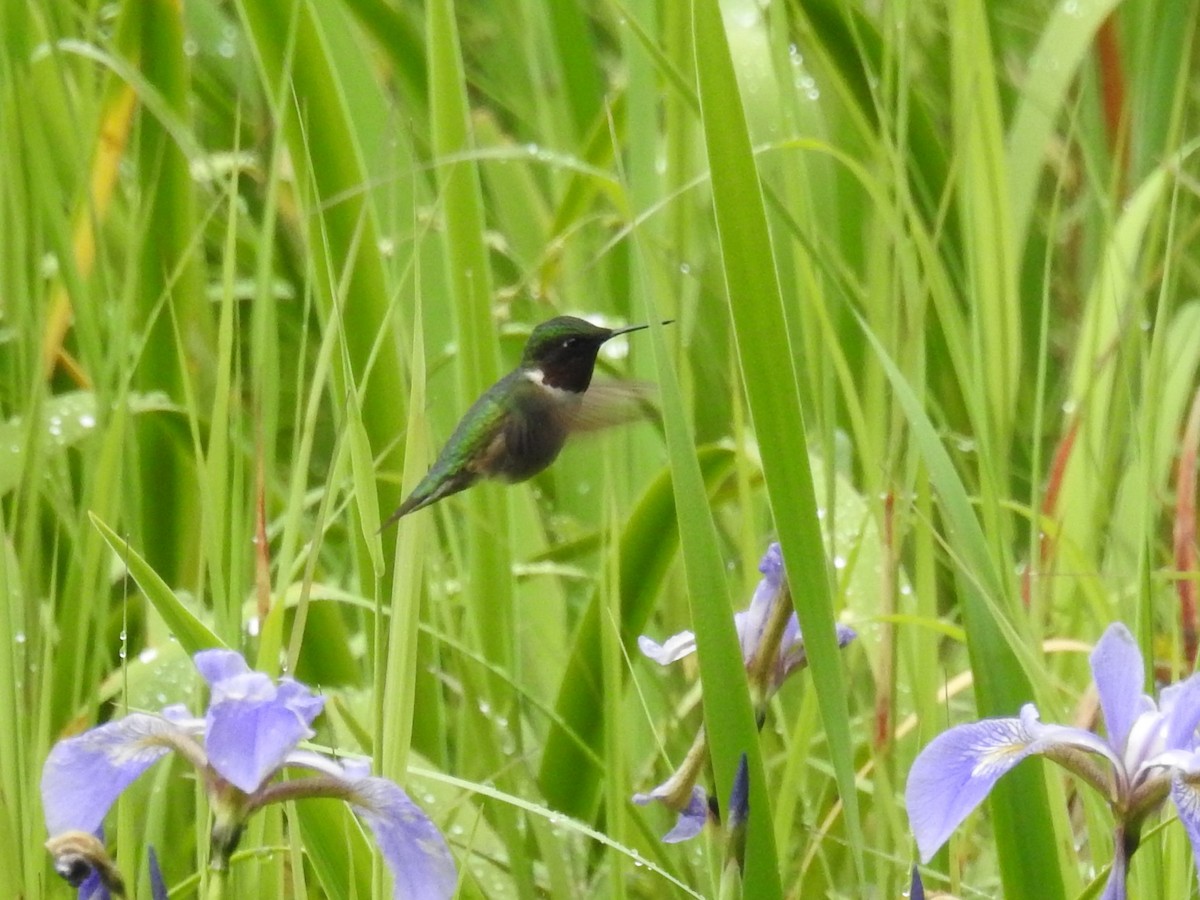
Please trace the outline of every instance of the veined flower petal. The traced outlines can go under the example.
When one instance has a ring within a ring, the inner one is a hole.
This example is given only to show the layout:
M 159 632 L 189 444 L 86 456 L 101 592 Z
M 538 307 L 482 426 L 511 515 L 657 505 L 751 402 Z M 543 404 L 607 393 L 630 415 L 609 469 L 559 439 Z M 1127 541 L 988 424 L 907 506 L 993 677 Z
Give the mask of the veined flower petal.
M 1172 776 L 1171 795 L 1192 847 L 1195 864 L 1200 870 L 1200 758 L 1194 755 L 1187 765 L 1176 768 Z
M 753 658 L 760 642 L 772 607 L 780 592 L 784 575 L 783 560 L 780 545 L 776 542 L 772 542 L 760 562 L 759 570 L 764 576 L 757 585 L 748 608 L 744 611 L 735 614 L 735 625 L 739 638 L 743 660 L 748 661 Z
M 1132 635 L 1122 623 L 1114 623 L 1107 628 L 1095 646 L 1090 656 L 1090 663 L 1108 733 L 1109 742 L 1118 755 L 1124 756 L 1128 737 L 1138 716 L 1145 711 L 1143 703 L 1143 691 L 1144 669 L 1142 656 Z
M 918 756 L 910 770 L 906 788 L 906 803 L 911 826 L 923 862 L 927 862 L 971 811 L 980 804 L 1000 778 L 1030 754 L 1035 738 L 1023 718 L 993 718 L 954 727 L 935 738 Z
M 1192 750 L 1196 745 L 1196 731 L 1200 721 L 1200 674 L 1193 674 L 1183 682 L 1165 687 L 1161 693 L 1160 700 L 1161 711 L 1167 718 L 1167 733 L 1165 739 L 1165 749 L 1170 750 Z
M 176 724 L 157 716 L 135 713 L 59 742 L 52 748 L 43 769 L 41 787 L 43 806 L 48 832 L 53 836 L 67 831 L 96 832 L 117 797 L 151 765 L 176 746 L 178 740 L 189 740 Z
M 265 674 L 249 670 L 241 656 L 232 651 L 208 650 L 195 655 L 196 665 L 210 685 L 212 696 L 206 719 L 205 746 L 211 766 L 225 779 L 244 792 L 252 793 L 276 771 L 299 742 L 314 735 L 310 725 L 323 708 L 324 699 L 315 695 L 306 687 L 288 678 L 281 679 L 278 684 Z
M 454 896 L 457 880 L 453 858 L 440 831 L 423 811 L 393 782 L 379 777 L 366 777 L 353 782 L 351 804 L 371 830 L 393 877 L 394 886 L 393 897 L 397 900 L 437 900 Z

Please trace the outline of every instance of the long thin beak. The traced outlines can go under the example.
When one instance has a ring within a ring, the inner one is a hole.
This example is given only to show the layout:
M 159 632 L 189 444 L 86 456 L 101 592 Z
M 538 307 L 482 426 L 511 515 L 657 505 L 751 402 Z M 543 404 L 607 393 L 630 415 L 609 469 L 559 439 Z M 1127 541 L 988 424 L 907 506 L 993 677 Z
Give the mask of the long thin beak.
M 619 335 L 646 329 L 650 327 L 649 324 L 640 324 L 621 328 L 613 330 L 609 336 L 611 338 Z M 672 324 L 675 320 L 665 320 L 661 323 L 664 325 Z

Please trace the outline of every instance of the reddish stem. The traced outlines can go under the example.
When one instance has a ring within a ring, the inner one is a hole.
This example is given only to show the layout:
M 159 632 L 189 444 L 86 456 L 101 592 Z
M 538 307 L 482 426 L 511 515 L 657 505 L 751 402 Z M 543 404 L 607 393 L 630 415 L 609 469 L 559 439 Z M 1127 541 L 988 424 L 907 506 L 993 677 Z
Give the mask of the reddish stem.
M 1079 416 L 1073 416 L 1068 423 L 1067 428 L 1055 450 L 1042 503 L 1038 526 L 1038 550 L 1036 559 L 1030 563 L 1023 574 L 1021 591 L 1023 604 L 1028 609 L 1031 602 L 1032 578 L 1046 569 L 1054 550 L 1054 541 L 1041 526 L 1040 520 L 1051 520 L 1055 514 L 1067 464 L 1070 458 L 1079 430 Z
M 1118 176 L 1118 196 L 1123 196 L 1129 151 L 1129 128 L 1125 118 L 1128 112 L 1126 102 L 1126 85 L 1115 13 L 1107 16 L 1097 33 L 1096 40 L 1097 60 L 1102 108 L 1109 147 Z

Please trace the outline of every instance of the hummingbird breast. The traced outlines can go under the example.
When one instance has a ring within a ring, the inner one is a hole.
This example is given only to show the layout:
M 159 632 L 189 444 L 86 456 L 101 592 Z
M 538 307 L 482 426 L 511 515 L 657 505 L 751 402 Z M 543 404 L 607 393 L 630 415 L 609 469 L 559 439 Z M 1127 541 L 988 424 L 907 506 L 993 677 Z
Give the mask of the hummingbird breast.
M 541 472 L 557 458 L 568 437 L 571 418 L 581 402 L 580 397 L 572 393 L 527 383 L 512 396 L 512 409 L 495 436 L 488 456 L 487 475 L 510 482 L 523 481 Z

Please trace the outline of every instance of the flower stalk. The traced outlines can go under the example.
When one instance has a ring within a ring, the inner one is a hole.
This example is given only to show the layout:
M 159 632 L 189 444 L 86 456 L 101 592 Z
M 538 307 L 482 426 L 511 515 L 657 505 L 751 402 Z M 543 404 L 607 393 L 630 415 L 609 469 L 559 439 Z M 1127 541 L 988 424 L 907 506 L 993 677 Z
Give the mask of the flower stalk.
M 782 555 L 778 544 L 772 542 L 760 563 L 761 578 L 747 609 L 736 613 L 734 617 L 757 725 L 761 730 L 771 700 L 788 676 L 807 667 L 807 656 L 783 567 Z M 705 728 L 701 726 L 684 761 L 667 780 L 649 792 L 634 794 L 633 802 L 643 805 L 656 800 L 679 814 L 675 825 L 662 840 L 668 843 L 689 839 L 700 832 L 711 813 L 714 820 L 717 804 L 697 783 L 701 772 L 709 763 L 709 753 Z M 688 630 L 669 637 L 662 645 L 643 634 L 637 642 L 642 653 L 662 665 L 673 663 L 695 652 L 695 635 Z M 857 636 L 849 626 L 837 625 L 838 647 L 844 647 Z

